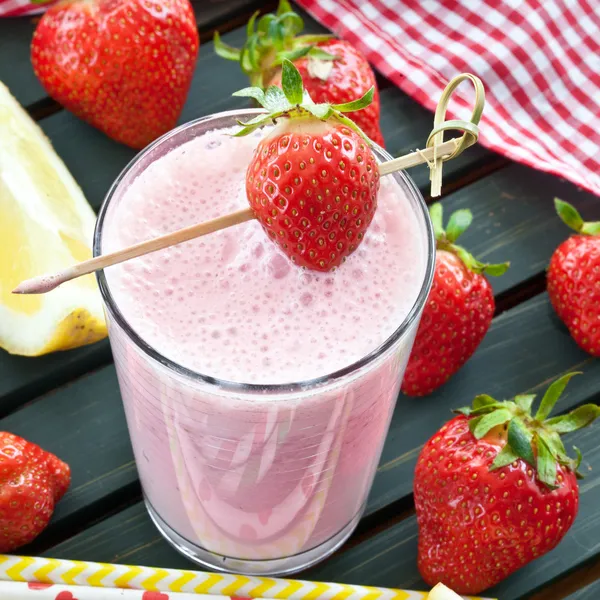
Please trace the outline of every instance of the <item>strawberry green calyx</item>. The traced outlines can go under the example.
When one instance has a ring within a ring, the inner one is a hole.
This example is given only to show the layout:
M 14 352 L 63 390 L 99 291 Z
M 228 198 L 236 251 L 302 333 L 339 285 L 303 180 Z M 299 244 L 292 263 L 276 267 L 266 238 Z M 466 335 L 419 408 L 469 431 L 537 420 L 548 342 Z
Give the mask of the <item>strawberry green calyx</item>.
M 319 34 L 298 36 L 305 27 L 302 18 L 292 10 L 288 0 L 280 0 L 277 12 L 264 15 L 258 20 L 258 12 L 254 13 L 247 25 L 247 40 L 240 50 L 223 42 L 217 32 L 214 36 L 214 51 L 223 58 L 239 63 L 243 71 L 249 78 L 252 86 L 264 88 L 264 84 L 285 59 L 294 60 L 307 56 L 319 61 L 334 61 L 337 57 L 319 48 L 315 45 L 334 36 Z
M 301 75 L 291 61 L 284 59 L 282 66 L 282 87 L 271 86 L 265 91 L 257 87 L 245 88 L 234 93 L 233 96 L 249 97 L 253 98 L 268 111 L 246 122 L 237 121 L 243 128 L 234 135 L 241 136 L 247 135 L 257 128 L 276 121 L 280 118 L 295 118 L 310 117 L 325 121 L 332 119 L 336 120 L 357 132 L 370 144 L 369 139 L 355 123 L 342 113 L 357 111 L 371 104 L 375 88 L 370 88 L 361 98 L 344 104 L 314 103 L 303 86 Z
M 566 225 L 580 234 L 593 236 L 600 235 L 600 222 L 585 222 L 577 210 L 572 205 L 555 197 L 554 201 L 556 212 L 561 219 Z
M 572 372 L 561 377 L 551 384 L 546 391 L 534 416 L 531 411 L 535 395 L 518 395 L 511 401 L 498 401 L 486 395 L 476 396 L 471 407 L 460 408 L 457 412 L 470 418 L 469 427 L 472 434 L 478 439 L 484 438 L 495 428 L 501 426 L 506 433 L 506 443 L 495 459 L 491 469 L 494 470 L 508 465 L 520 458 L 537 470 L 538 479 L 551 489 L 557 488 L 557 465 L 562 465 L 574 472 L 578 478 L 583 478 L 577 470 L 581 461 L 581 453 L 575 448 L 576 458 L 568 457 L 560 435 L 578 430 L 591 424 L 600 414 L 600 406 L 589 404 L 578 407 L 569 413 L 551 418 L 547 418 L 571 378 L 581 373 Z
M 451 216 L 445 229 L 443 225 L 443 210 L 442 206 L 439 202 L 432 205 L 429 210 L 436 240 L 436 248 L 454 253 L 460 258 L 467 268 L 476 273 L 483 273 L 493 276 L 499 276 L 505 273 L 510 266 L 509 262 L 495 264 L 483 263 L 479 261 L 465 249 L 454 242 L 465 232 L 472 222 L 472 212 L 468 209 L 464 209 L 456 210 Z

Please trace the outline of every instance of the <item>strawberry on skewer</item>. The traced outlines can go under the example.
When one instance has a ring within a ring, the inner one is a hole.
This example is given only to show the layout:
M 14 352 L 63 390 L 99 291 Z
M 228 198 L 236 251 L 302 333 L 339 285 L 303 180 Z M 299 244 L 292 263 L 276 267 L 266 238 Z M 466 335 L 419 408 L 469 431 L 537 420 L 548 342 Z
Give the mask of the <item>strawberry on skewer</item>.
M 291 60 L 300 72 L 306 89 L 313 100 L 318 103 L 343 104 L 363 95 L 374 87 L 372 102 L 353 114 L 352 118 L 370 139 L 382 146 L 384 142 L 379 125 L 380 113 L 379 95 L 375 76 L 365 56 L 348 42 L 334 38 L 330 35 L 299 35 L 305 27 L 301 17 L 293 11 L 287 0 L 281 0 L 276 14 L 267 14 L 257 20 L 257 12 L 250 20 L 247 27 L 247 39 L 243 49 L 236 49 L 224 43 L 216 32 L 214 38 L 215 52 L 225 59 L 239 62 L 243 71 L 248 75 L 251 85 L 265 89 L 272 85 L 281 86 L 282 71 L 281 66 L 284 59 Z
M 415 470 L 414 495 L 419 529 L 418 566 L 422 576 L 429 586 L 441 582 L 461 594 L 476 594 L 496 584 L 518 569 L 551 550 L 562 540 L 576 518 L 579 500 L 577 469 L 582 458 L 577 449 L 577 460 L 568 457 L 560 436 L 589 425 L 600 415 L 600 407 L 592 404 L 581 406 L 567 414 L 547 418 L 574 373 L 570 373 L 555 381 L 547 390 L 534 417 L 531 412 L 535 395 L 517 395 L 513 401 L 499 402 L 486 395 L 476 396 L 472 407 L 459 410 L 460 415 L 445 424 L 425 445 L 419 456 Z
M 338 266 L 360 244 L 376 210 L 379 185 L 379 173 L 375 157 L 362 131 L 344 113 L 359 110 L 368 105 L 373 95 L 373 87 L 363 97 L 347 104 L 315 104 L 304 89 L 300 73 L 289 60 L 284 58 L 282 72 L 282 89 L 272 85 L 264 92 L 259 88 L 247 88 L 234 95 L 254 98 L 269 111 L 242 125 L 239 135 L 245 135 L 262 126 L 275 122 L 275 127 L 259 144 L 247 169 L 246 182 L 247 197 L 255 215 L 267 233 L 297 265 L 320 271 L 328 271 Z
M 510 263 L 488 264 L 479 262 L 466 250 L 455 242 L 471 224 L 473 214 L 467 209 L 456 211 L 450 218 L 447 227 L 443 227 L 442 204 L 436 203 L 429 208 L 436 238 L 436 262 L 433 284 L 423 314 L 402 384 L 402 391 L 408 396 L 421 396 L 429 394 L 442 385 L 465 364 L 475 351 L 485 336 L 491 324 L 495 309 L 492 287 L 484 275 L 500 276 L 508 269 Z

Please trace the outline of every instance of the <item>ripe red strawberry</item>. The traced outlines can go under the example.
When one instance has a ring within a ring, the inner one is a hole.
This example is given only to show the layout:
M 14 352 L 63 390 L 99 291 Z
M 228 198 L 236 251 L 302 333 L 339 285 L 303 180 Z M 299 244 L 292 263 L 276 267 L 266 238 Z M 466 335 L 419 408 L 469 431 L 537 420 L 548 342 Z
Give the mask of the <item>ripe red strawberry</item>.
M 78 116 L 116 140 L 139 150 L 175 126 L 186 98 L 197 58 L 199 42 L 194 13 L 188 0 L 164 0 L 154 3 L 137 0 L 65 0 L 49 8 L 38 24 L 32 41 L 31 58 L 35 73 L 50 96 Z
M 432 287 L 422 317 L 402 385 L 402 391 L 409 396 L 420 396 L 429 394 L 444 383 L 465 364 L 475 351 L 487 333 L 495 311 L 495 304 L 492 288 L 483 273 L 494 276 L 504 274 L 510 263 L 494 264 L 485 264 L 478 261 L 463 248 L 454 243 L 469 226 L 472 220 L 472 213 L 466 209 L 456 211 L 451 217 L 445 231 L 442 222 L 442 205 L 437 203 L 431 206 L 430 211 L 436 238 L 436 263 Z
M 261 126 L 276 122 L 275 128 L 259 143 L 246 173 L 246 191 L 249 202 L 256 216 L 268 234 L 297 265 L 321 271 L 328 271 L 338 266 L 360 244 L 376 210 L 379 179 L 377 162 L 368 142 L 353 123 L 341 113 L 360 109 L 370 101 L 373 89 L 360 99 L 343 105 L 314 104 L 302 86 L 300 74 L 290 61 L 284 60 L 282 89 L 271 85 L 264 94 L 260 88 L 246 88 L 235 95 L 253 97 L 271 112 L 260 115 L 246 124 L 238 135 L 244 135 Z
M 499 402 L 486 395 L 475 397 L 473 408 L 460 409 L 462 414 L 445 424 L 425 445 L 418 458 L 414 481 L 414 496 L 419 529 L 418 566 L 422 576 L 429 586 L 441 582 L 461 594 L 476 594 L 496 584 L 518 569 L 554 548 L 573 524 L 578 511 L 579 493 L 576 478 L 581 455 L 575 461 L 567 456 L 560 435 L 588 425 L 600 415 L 600 407 L 593 405 L 580 406 L 568 414 L 548 419 L 548 415 L 574 373 L 570 373 L 555 381 L 547 390 L 535 416 L 530 416 L 534 395 L 518 395 L 513 401 Z
M 0 553 L 9 552 L 32 541 L 47 525 L 52 515 L 55 505 L 66 492 L 70 484 L 70 470 L 67 464 L 38 446 L 16 435 L 0 431 Z
M 565 323 L 572 337 L 581 348 L 595 356 L 600 356 L 600 271 L 600 222 L 584 222 L 577 210 L 568 203 L 555 199 L 555 205 L 558 215 L 566 224 L 577 232 L 559 246 L 552 255 L 547 275 L 547 287 L 551 303 L 560 319 Z
M 353 114 L 352 119 L 370 139 L 383 147 L 384 143 L 379 124 L 380 116 L 379 94 L 374 73 L 365 56 L 348 42 L 336 39 L 328 35 L 298 35 L 303 29 L 304 25 L 300 16 L 293 12 L 288 0 L 280 0 L 277 13 L 264 15 L 256 22 L 256 13 L 248 24 L 248 35 L 246 43 L 241 50 L 233 48 L 223 42 L 215 32 L 215 51 L 224 58 L 238 62 L 249 77 L 251 85 L 263 88 L 273 85 L 281 87 L 281 65 L 284 58 L 291 60 L 300 72 L 306 89 L 316 103 L 343 104 L 362 96 L 373 87 L 374 92 L 371 104 Z

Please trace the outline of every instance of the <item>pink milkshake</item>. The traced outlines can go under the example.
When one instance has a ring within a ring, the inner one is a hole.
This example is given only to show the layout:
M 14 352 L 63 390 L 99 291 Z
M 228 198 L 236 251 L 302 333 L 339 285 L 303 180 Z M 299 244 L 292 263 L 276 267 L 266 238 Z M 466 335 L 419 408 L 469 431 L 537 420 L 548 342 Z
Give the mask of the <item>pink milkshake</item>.
M 370 489 L 430 281 L 432 265 L 431 229 L 419 194 L 404 175 L 382 177 L 377 212 L 360 248 L 335 272 L 321 273 L 296 268 L 271 242 L 257 222 L 250 222 L 110 268 L 99 279 L 107 307 L 111 343 L 137 465 L 150 515 L 166 538 L 188 557 L 213 568 L 250 573 L 290 573 L 326 557 L 348 537 L 361 516 Z M 244 138 L 231 137 L 234 118 L 245 114 L 224 114 L 184 126 L 152 146 L 131 165 L 113 188 L 99 218 L 95 252 L 103 253 L 246 207 L 245 170 L 264 129 Z

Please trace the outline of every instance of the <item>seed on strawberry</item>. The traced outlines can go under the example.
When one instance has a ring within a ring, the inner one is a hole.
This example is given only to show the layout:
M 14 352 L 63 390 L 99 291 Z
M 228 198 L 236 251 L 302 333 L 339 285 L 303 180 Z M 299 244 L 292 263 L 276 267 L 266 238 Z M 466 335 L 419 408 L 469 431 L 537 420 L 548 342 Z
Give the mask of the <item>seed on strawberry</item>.
M 305 26 L 301 17 L 292 10 L 288 0 L 280 0 L 276 14 L 266 14 L 257 21 L 257 12 L 250 20 L 247 27 L 248 35 L 244 47 L 240 50 L 225 44 L 216 32 L 214 38 L 215 50 L 221 57 L 238 62 L 249 78 L 251 85 L 263 88 L 273 85 L 281 87 L 282 71 L 281 66 L 285 58 L 291 60 L 300 72 L 306 89 L 316 103 L 343 104 L 363 95 L 374 87 L 372 102 L 352 115 L 352 119 L 370 139 L 383 146 L 384 142 L 379 125 L 380 115 L 379 95 L 375 76 L 365 56 L 348 42 L 334 38 L 330 35 L 317 34 L 299 35 Z
M 551 550 L 560 542 L 576 518 L 579 500 L 577 469 L 581 460 L 579 450 L 575 460 L 567 455 L 559 435 L 585 427 L 600 415 L 600 407 L 591 404 L 578 407 L 570 413 L 552 418 L 547 418 L 574 373 L 569 373 L 554 382 L 547 390 L 535 415 L 530 414 L 535 395 L 519 395 L 512 401 L 499 402 L 486 395 L 476 396 L 472 408 L 459 409 L 460 415 L 445 424 L 425 445 L 418 458 L 414 480 L 414 496 L 419 530 L 418 565 L 422 577 L 430 586 L 441 582 L 461 594 L 476 594 L 496 584 L 518 569 Z
M 38 446 L 16 435 L 0 431 L 0 552 L 9 552 L 32 541 L 45 529 L 52 515 L 55 505 L 66 492 L 70 484 L 70 470 L 67 464 Z
M 569 227 L 577 232 L 560 245 L 553 253 L 547 273 L 547 288 L 551 303 L 560 319 L 564 322 L 573 338 L 582 349 L 595 356 L 600 356 L 600 222 L 584 222 L 577 210 L 567 203 L 555 198 L 555 206 L 559 216 Z
M 189 0 L 163 0 L 153 3 L 136 0 L 71 0 L 52 5 L 42 17 L 35 31 L 31 47 L 31 58 L 34 70 L 48 94 L 67 109 L 116 140 L 135 148 L 142 148 L 175 126 L 186 98 L 193 74 L 199 47 L 199 41 L 194 14 Z
M 360 99 L 341 105 L 315 104 L 303 88 L 300 74 L 290 61 L 284 59 L 282 89 L 271 85 L 264 93 L 260 88 L 247 88 L 234 95 L 252 97 L 270 111 L 244 124 L 238 135 L 245 135 L 257 128 L 275 122 L 275 126 L 259 144 L 248 167 L 246 177 L 246 193 L 253 212 L 267 233 L 296 265 L 326 272 L 340 265 L 360 244 L 376 210 L 379 185 L 378 165 L 367 140 L 358 127 L 342 114 L 365 107 L 372 97 L 373 89 Z
M 436 262 L 433 283 L 421 320 L 402 384 L 402 391 L 409 396 L 420 396 L 429 394 L 443 384 L 466 363 L 475 351 L 487 333 L 495 311 L 495 304 L 492 288 L 483 274 L 498 276 L 507 270 L 509 263 L 489 264 L 479 262 L 463 248 L 455 243 L 459 236 L 468 228 L 472 221 L 472 213 L 467 209 L 457 210 L 450 218 L 447 228 L 443 228 L 442 204 L 436 203 L 429 208 L 436 239 Z

